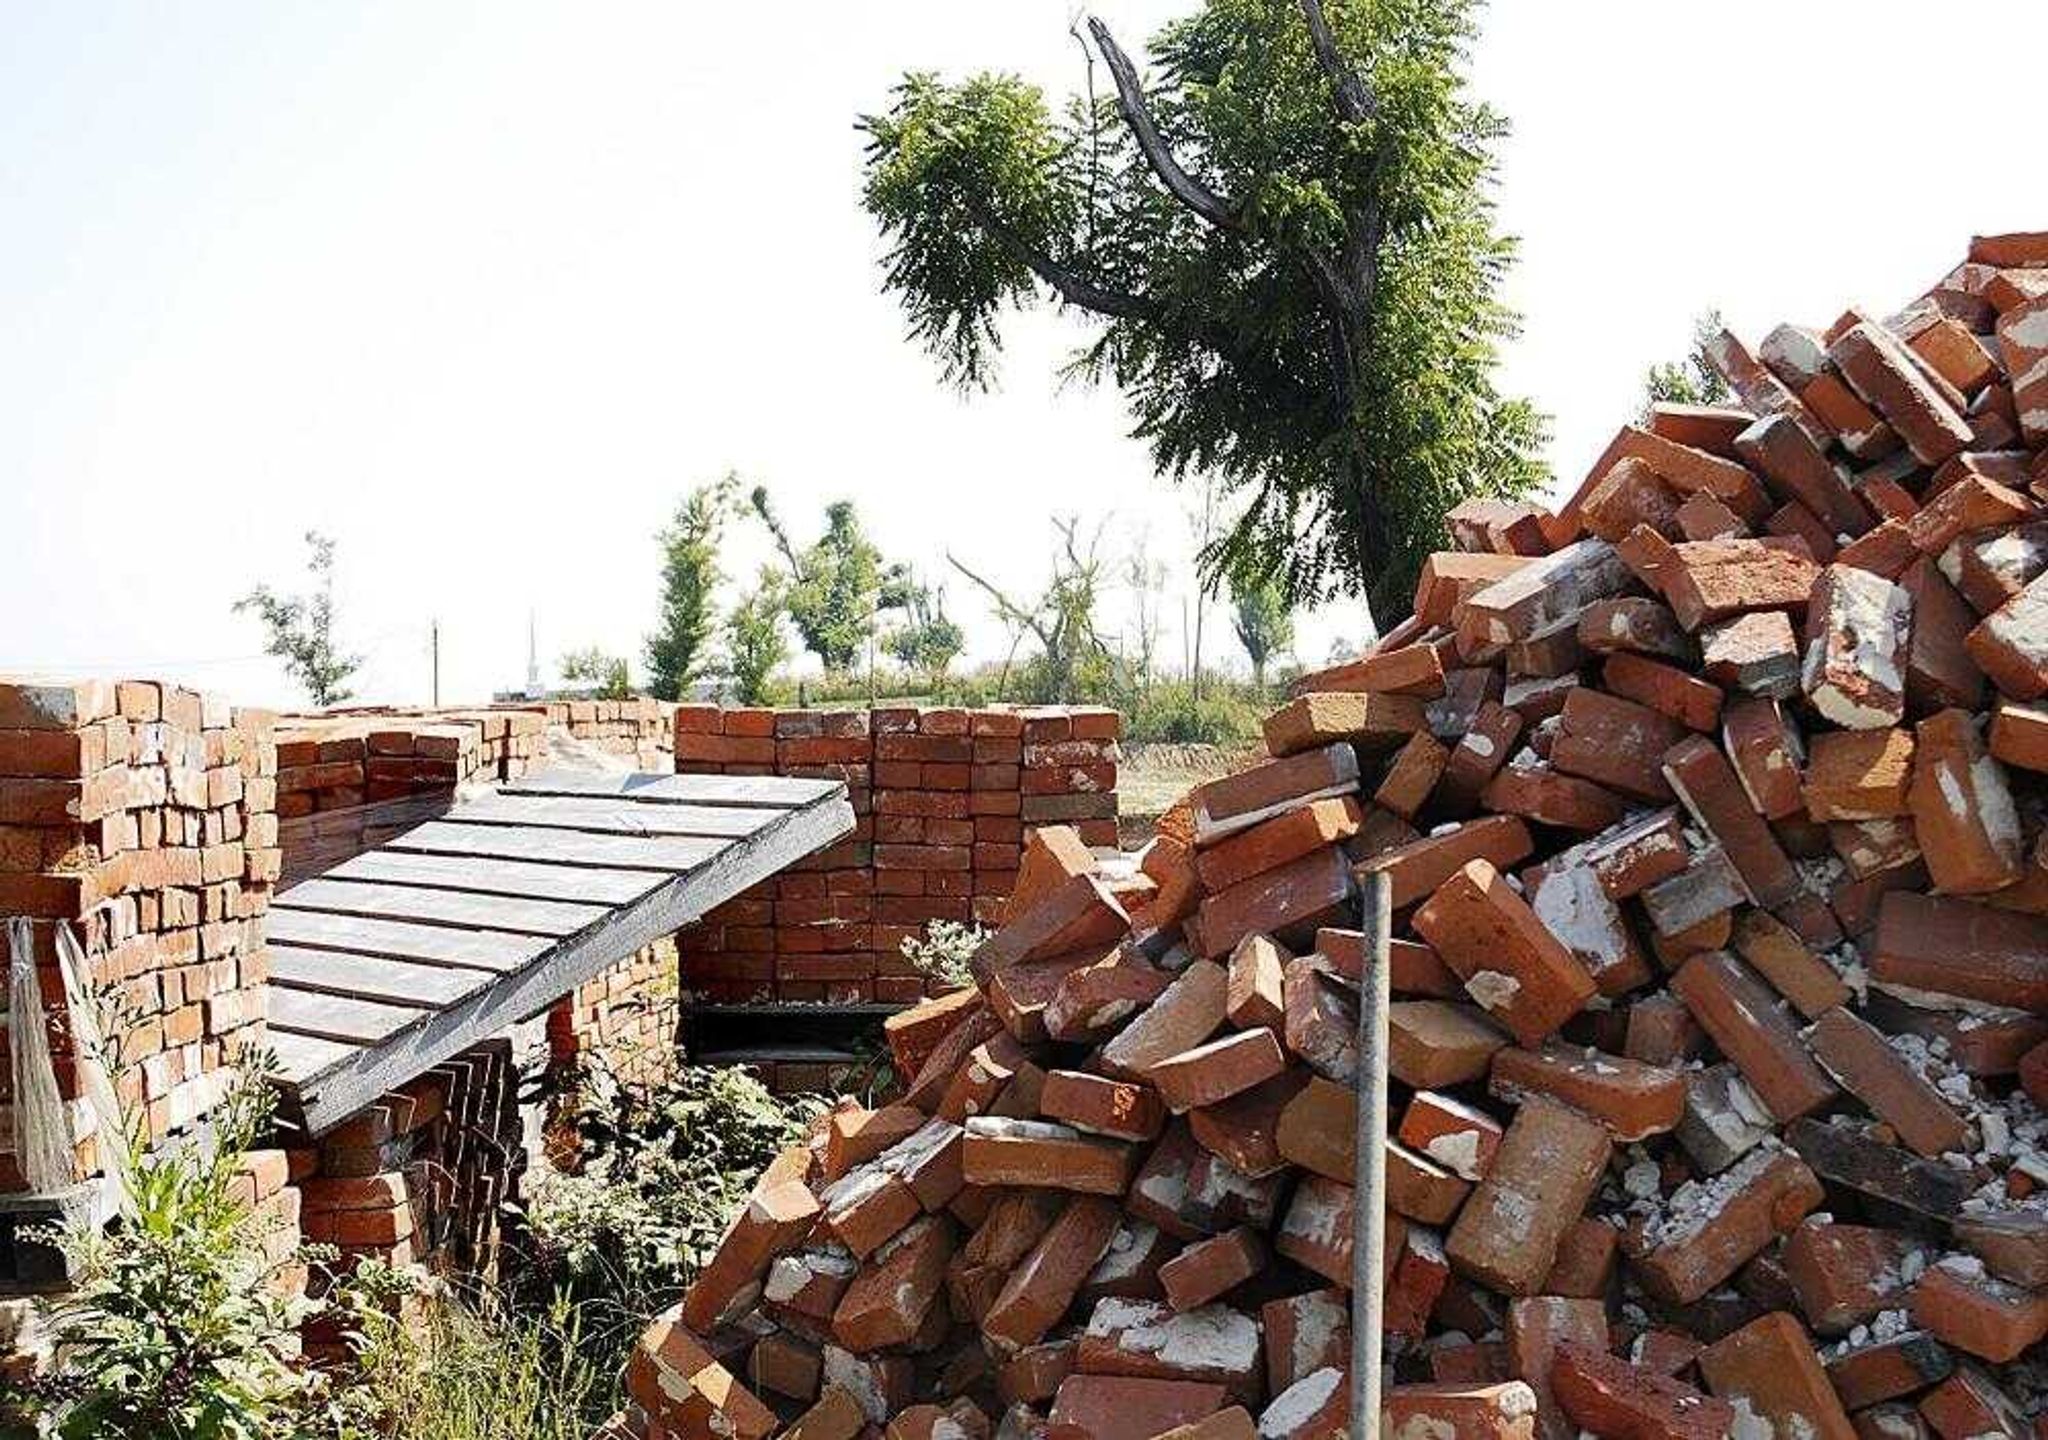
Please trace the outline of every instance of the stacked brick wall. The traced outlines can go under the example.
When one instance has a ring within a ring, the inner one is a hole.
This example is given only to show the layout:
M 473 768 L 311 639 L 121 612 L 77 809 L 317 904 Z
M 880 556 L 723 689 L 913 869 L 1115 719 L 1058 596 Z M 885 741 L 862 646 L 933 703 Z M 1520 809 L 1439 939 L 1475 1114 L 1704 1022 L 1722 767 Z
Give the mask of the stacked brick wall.
M 501 1038 L 470 1048 L 375 1103 L 320 1138 L 317 1146 L 288 1152 L 304 1239 L 337 1247 L 343 1272 L 369 1258 L 396 1266 L 419 1264 L 434 1276 L 458 1282 L 496 1279 L 502 1239 L 498 1218 L 505 1202 L 516 1195 L 524 1161 L 512 1043 Z M 339 1336 L 316 1333 L 307 1336 L 309 1354 L 339 1354 Z
M 97 1140 L 64 1010 L 55 926 L 69 923 L 89 960 L 91 985 L 113 992 L 120 1067 L 115 1084 L 124 1104 L 144 1118 L 153 1139 L 187 1128 L 213 1106 L 241 1046 L 262 1043 L 266 968 L 261 923 L 279 867 L 273 717 L 165 683 L 0 679 L 0 915 L 32 918 L 52 1050 L 82 1178 L 99 1167 Z M 0 1154 L 0 1190 L 20 1190 L 25 1182 L 9 1155 Z
M 633 768 L 645 772 L 667 772 L 672 761 L 673 705 L 647 698 L 638 697 L 624 700 L 561 700 L 541 702 L 531 708 L 544 715 L 548 726 L 566 732 L 572 739 L 632 762 Z
M 640 950 L 584 984 L 550 1009 L 546 1020 L 551 1068 L 559 1074 L 594 1064 L 624 1082 L 655 1085 L 673 1073 L 677 1059 L 676 1038 L 679 1019 L 678 957 L 675 938 L 668 936 Z
M 460 787 L 473 782 L 518 778 L 545 761 L 547 717 L 538 711 L 521 709 L 431 711 L 354 711 L 283 717 L 278 726 L 278 802 L 287 882 L 313 876 L 447 810 Z
M 902 1003 L 919 999 L 926 984 L 901 953 L 901 943 L 935 920 L 997 924 L 1014 882 L 1025 837 L 1038 824 L 1072 824 L 1090 845 L 1115 845 L 1118 714 L 1093 707 L 959 708 L 878 707 L 871 710 L 781 710 L 685 705 L 676 709 L 675 767 L 683 773 L 817 777 L 845 780 L 857 818 L 854 834 L 715 910 L 682 938 L 684 987 L 702 1002 Z

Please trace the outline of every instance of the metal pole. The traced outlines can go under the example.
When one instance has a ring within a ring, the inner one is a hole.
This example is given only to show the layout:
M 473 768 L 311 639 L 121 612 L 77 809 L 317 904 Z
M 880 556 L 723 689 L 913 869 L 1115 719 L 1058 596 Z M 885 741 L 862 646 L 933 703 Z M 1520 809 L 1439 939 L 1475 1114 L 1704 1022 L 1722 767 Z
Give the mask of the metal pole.
M 1370 1440 L 1378 1434 L 1382 1391 L 1385 1156 L 1388 1095 L 1387 1060 L 1390 989 L 1391 887 L 1384 872 L 1364 876 L 1363 923 L 1368 942 L 1361 982 L 1357 1039 L 1356 1108 L 1352 1251 L 1352 1347 L 1350 1385 L 1350 1435 L 1353 1440 Z
M 439 663 L 440 655 L 438 619 L 431 622 L 431 661 L 432 665 L 431 684 L 431 702 L 433 707 L 438 708 L 440 704 L 439 671 L 440 667 Z

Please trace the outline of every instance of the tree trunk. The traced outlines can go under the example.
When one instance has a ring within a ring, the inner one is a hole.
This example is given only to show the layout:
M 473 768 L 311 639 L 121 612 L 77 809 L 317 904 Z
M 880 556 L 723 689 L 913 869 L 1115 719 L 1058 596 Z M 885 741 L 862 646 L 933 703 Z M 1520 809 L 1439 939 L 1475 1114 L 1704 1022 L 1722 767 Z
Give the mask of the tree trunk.
M 1367 641 L 1378 639 L 1380 631 L 1374 612 L 1372 593 L 1389 558 L 1382 509 L 1373 476 L 1361 442 L 1355 439 L 1348 447 L 1344 463 L 1348 482 L 1357 498 L 1357 519 L 1353 528 L 1352 540 L 1357 558 L 1360 580 L 1359 600 L 1365 611 Z

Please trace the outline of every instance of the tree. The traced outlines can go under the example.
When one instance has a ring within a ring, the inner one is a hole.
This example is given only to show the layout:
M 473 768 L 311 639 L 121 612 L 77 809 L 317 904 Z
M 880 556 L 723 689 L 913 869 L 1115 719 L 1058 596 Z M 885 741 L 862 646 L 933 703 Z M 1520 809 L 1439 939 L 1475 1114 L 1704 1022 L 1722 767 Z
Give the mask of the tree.
M 1042 93 L 1014 76 L 986 73 L 955 83 L 913 72 L 896 87 L 887 110 L 866 117 L 865 203 L 889 244 L 884 282 L 950 381 L 970 390 L 990 385 L 1006 312 L 1045 300 L 1086 318 L 1094 335 L 1071 359 L 1071 373 L 1119 385 L 1159 469 L 1176 478 L 1212 474 L 1231 496 L 1233 519 L 1200 556 L 1212 584 L 1231 573 L 1276 572 L 1292 601 L 1359 592 L 1388 613 L 1405 603 L 1423 555 L 1443 544 L 1443 513 L 1468 495 L 1519 496 L 1542 482 L 1543 422 L 1528 403 L 1499 394 L 1493 380 L 1499 342 L 1514 333 L 1516 318 L 1495 296 L 1515 249 L 1496 229 L 1489 188 L 1504 120 L 1466 94 L 1463 73 L 1478 0 L 1207 0 L 1152 39 L 1157 72 L 1149 89 L 1106 25 L 1091 19 L 1089 91 L 1055 118 Z M 1093 94 L 1094 56 L 1112 78 L 1115 100 Z
M 1651 406 L 1661 403 L 1711 406 L 1727 403 L 1733 395 L 1730 387 L 1711 357 L 1709 344 L 1724 328 L 1720 311 L 1711 310 L 1694 320 L 1692 348 L 1683 361 L 1662 363 L 1651 367 L 1645 374 L 1645 413 Z
M 1233 590 L 1234 612 L 1233 618 L 1236 634 L 1250 661 L 1255 685 L 1263 690 L 1267 665 L 1272 656 L 1292 646 L 1294 630 L 1292 611 L 1282 587 L 1269 579 L 1237 585 Z
M 740 704 L 752 705 L 766 703 L 768 682 L 774 672 L 788 657 L 788 647 L 780 625 L 784 607 L 780 578 L 774 571 L 764 568 L 757 587 L 741 597 L 727 616 L 725 624 L 726 658 L 725 673 Z
M 776 512 L 765 486 L 754 487 L 751 504 L 769 531 L 788 570 L 788 583 L 781 588 L 781 600 L 804 643 L 830 673 L 841 673 L 851 669 L 874 633 L 878 611 L 904 608 L 908 595 L 908 572 L 901 564 L 885 566 L 879 548 L 866 536 L 852 501 L 840 500 L 827 505 L 825 531 L 816 543 L 799 552 Z
M 624 657 L 612 656 L 596 645 L 564 654 L 559 663 L 559 670 L 564 681 L 570 684 L 583 684 L 592 687 L 601 699 L 629 699 L 633 693 L 628 662 Z
M 307 595 L 283 596 L 260 584 L 232 606 L 235 614 L 253 610 L 267 631 L 266 653 L 282 659 L 286 672 L 304 688 L 313 706 L 325 708 L 353 698 L 348 682 L 362 664 L 362 655 L 343 652 L 334 642 L 335 614 L 333 591 L 334 540 L 311 530 L 304 537 L 310 552 L 308 568 L 312 585 Z
M 906 620 L 886 637 L 886 649 L 904 666 L 922 676 L 933 692 L 940 688 L 953 661 L 965 647 L 964 630 L 945 613 L 943 588 L 914 583 L 905 592 Z
M 1018 601 L 948 552 L 947 561 L 991 598 L 1001 619 L 1017 638 L 1028 632 L 1040 642 L 1042 672 L 1038 698 L 1049 703 L 1069 703 L 1081 698 L 1081 678 L 1089 662 L 1106 658 L 1108 653 L 1094 622 L 1100 571 L 1100 528 L 1084 550 L 1078 538 L 1078 517 L 1056 517 L 1052 522 L 1062 541 L 1055 553 L 1053 574 L 1040 598 L 1028 603 Z
M 717 627 L 713 596 L 721 577 L 716 559 L 724 522 L 737 498 L 738 477 L 730 472 L 715 484 L 696 487 L 678 507 L 670 524 L 658 535 L 663 554 L 663 599 L 659 628 L 646 639 L 645 661 L 650 693 L 660 700 L 683 700 L 704 671 L 708 647 Z
M 1133 601 L 1133 630 L 1130 644 L 1119 646 L 1131 682 L 1139 691 L 1148 688 L 1153 680 L 1161 627 L 1160 606 L 1168 575 L 1166 564 L 1151 559 L 1149 552 L 1149 536 L 1140 530 L 1124 567 L 1124 578 Z

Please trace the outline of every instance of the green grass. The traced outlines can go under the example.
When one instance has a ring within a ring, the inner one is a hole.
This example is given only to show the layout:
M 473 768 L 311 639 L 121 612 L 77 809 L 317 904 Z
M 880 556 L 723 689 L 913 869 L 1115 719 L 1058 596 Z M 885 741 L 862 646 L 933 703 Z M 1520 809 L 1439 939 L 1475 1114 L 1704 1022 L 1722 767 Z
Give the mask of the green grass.
M 826 708 L 878 704 L 956 705 L 973 708 L 999 703 L 1034 704 L 1059 703 L 1105 705 L 1124 715 L 1124 739 L 1131 742 L 1231 744 L 1258 739 L 1262 717 L 1285 699 L 1282 685 L 1259 688 L 1242 679 L 1204 671 L 1199 699 L 1190 680 L 1175 678 L 1136 683 L 1108 662 L 1082 669 L 1070 694 L 1056 695 L 1037 661 L 1027 658 L 1007 667 L 992 663 L 950 675 L 938 686 L 893 666 L 880 667 L 872 678 L 865 672 L 795 678 L 777 675 L 769 684 L 769 701 L 775 705 Z

